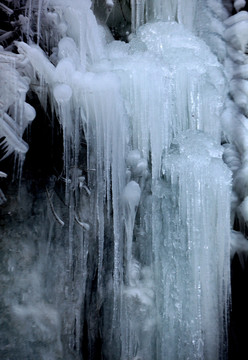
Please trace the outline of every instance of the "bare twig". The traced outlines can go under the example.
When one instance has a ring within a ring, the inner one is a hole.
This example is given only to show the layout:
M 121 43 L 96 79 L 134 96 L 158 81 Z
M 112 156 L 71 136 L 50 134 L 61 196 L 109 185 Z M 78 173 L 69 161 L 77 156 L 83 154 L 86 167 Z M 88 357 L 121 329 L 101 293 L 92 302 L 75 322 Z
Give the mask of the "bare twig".
M 64 226 L 64 223 L 57 214 L 54 208 L 51 198 L 51 196 L 47 188 L 46 187 L 46 191 L 48 199 L 51 209 L 52 212 L 54 216 L 58 223 L 62 226 Z
M 11 15 L 15 12 L 14 11 L 4 4 L 0 2 L 0 7 L 7 15 Z
M 75 213 L 75 220 L 84 230 L 89 231 L 89 224 L 85 223 L 80 221 L 77 215 Z

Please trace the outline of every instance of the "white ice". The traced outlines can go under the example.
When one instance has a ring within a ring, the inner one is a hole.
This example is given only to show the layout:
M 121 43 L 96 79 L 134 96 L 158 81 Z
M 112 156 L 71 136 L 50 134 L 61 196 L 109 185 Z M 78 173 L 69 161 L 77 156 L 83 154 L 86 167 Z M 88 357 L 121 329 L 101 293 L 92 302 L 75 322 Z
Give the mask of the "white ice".
M 247 127 L 238 107 L 229 103 L 220 122 L 228 90 L 226 73 L 219 59 L 225 59 L 222 36 L 224 29 L 222 22 L 226 15 L 220 2 L 190 0 L 186 10 L 184 1 L 131 1 L 133 34 L 129 43 L 113 40 L 98 23 L 91 9 L 91 1 L 51 0 L 43 15 L 55 35 L 50 57 L 37 45 L 17 42 L 18 51 L 30 61 L 21 71 L 30 78 L 32 91 L 36 91 L 45 108 L 47 96 L 60 122 L 64 137 L 64 171 L 67 190 L 66 203 L 69 209 L 68 262 L 68 280 L 73 271 L 73 249 L 80 243 L 83 278 L 74 288 L 81 293 L 73 307 L 77 324 L 76 349 L 80 347 L 80 323 L 82 316 L 80 307 L 88 297 L 85 288 L 93 267 L 97 278 L 96 304 L 104 313 L 102 327 L 103 347 L 110 357 L 123 360 L 137 358 L 184 360 L 186 354 L 189 359 L 216 359 L 224 350 L 229 292 L 231 173 L 222 160 L 224 148 L 219 145 L 223 137 L 234 146 L 225 149 L 226 161 L 235 174 L 237 202 L 247 195 L 247 181 L 243 184 L 247 169 L 244 160 L 248 144 L 246 138 Z M 232 20 L 226 26 L 225 39 L 242 52 L 245 48 L 247 20 Z M 243 109 L 248 90 L 243 75 L 247 69 L 240 69 L 242 81 L 233 80 L 232 95 Z M 87 184 L 78 170 L 82 140 L 87 143 Z M 44 312 L 41 304 L 36 317 L 32 306 L 25 308 L 20 305 L 14 308 L 14 313 L 25 321 L 28 311 L 36 322 Z M 198 35 L 207 34 L 210 28 L 213 34 L 212 44 L 218 44 L 217 57 Z M 32 109 L 26 109 L 26 119 L 33 118 Z M 72 328 L 68 329 L 70 341 L 74 341 Z M 80 229 L 74 238 L 74 222 Z M 113 2 L 107 1 L 103 5 L 112 8 Z M 204 19 L 203 28 L 196 19 Z M 47 32 L 40 26 L 40 35 Z M 246 206 L 241 207 L 246 218 Z M 235 35 L 229 31 L 232 26 Z M 87 258 L 90 262 L 87 270 Z
M 235 10 L 238 12 L 239 10 L 243 8 L 246 4 L 246 0 L 235 0 L 234 3 Z

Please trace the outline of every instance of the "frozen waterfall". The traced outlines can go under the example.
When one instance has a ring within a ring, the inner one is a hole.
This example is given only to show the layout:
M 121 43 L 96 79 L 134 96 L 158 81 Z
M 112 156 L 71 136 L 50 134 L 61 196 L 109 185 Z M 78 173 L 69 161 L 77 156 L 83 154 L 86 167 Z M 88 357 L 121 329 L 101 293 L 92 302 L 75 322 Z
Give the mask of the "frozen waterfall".
M 231 258 L 238 252 L 242 263 L 248 248 L 246 238 L 248 215 L 247 151 L 248 147 L 247 104 L 247 44 L 248 14 L 244 9 L 245 1 L 234 1 L 237 14 L 233 15 L 231 1 L 209 0 L 167 0 L 25 0 L 0 3 L 0 8 L 21 33 L 11 45 L 0 47 L 0 146 L 2 157 L 0 176 L 1 237 L 2 243 L 0 274 L 2 288 L 0 296 L 1 330 L 0 359 L 83 360 L 216 360 L 228 358 L 228 332 L 231 304 Z M 45 176 L 35 156 L 39 153 L 39 162 L 44 158 Z M 13 35 L 2 31 L 0 35 L 5 41 Z M 17 175 L 19 184 L 11 183 L 12 172 Z M 14 160 L 16 167 L 12 170 L 9 158 Z M 32 169 L 34 165 L 38 169 L 34 179 Z M 234 226 L 239 220 L 239 230 Z M 34 160 L 30 160 L 35 148 Z

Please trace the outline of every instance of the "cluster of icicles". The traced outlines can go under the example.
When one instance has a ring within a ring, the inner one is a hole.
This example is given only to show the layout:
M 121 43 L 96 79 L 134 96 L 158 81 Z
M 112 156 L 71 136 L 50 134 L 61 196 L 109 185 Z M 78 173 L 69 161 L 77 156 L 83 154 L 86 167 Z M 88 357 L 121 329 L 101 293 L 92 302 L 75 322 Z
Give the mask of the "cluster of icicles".
M 237 215 L 242 232 L 248 219 L 247 176 L 247 138 L 248 134 L 247 117 L 247 102 L 248 98 L 247 85 L 247 64 L 248 58 L 246 53 L 247 47 L 248 13 L 245 11 L 241 11 L 232 16 L 225 21 L 226 28 L 224 34 L 227 46 L 227 52 L 229 56 L 226 65 L 228 78 L 230 86 L 230 92 L 231 98 L 227 100 L 222 116 L 222 126 L 227 142 L 224 146 L 225 150 L 223 156 L 224 160 L 232 171 L 233 175 L 233 185 L 231 209 L 231 224 L 232 226 Z M 247 250 L 247 242 L 240 232 L 232 231 L 231 249 L 232 255 L 238 250 Z M 244 6 L 242 1 L 240 7 Z
M 89 222 L 94 229 L 97 240 L 97 260 L 99 303 L 103 303 L 105 298 L 110 299 L 111 309 L 105 308 L 108 318 L 103 325 L 103 336 L 106 346 L 105 353 L 111 350 L 113 359 L 185 359 L 216 359 L 222 356 L 225 350 L 228 303 L 230 292 L 229 254 L 230 250 L 230 194 L 231 174 L 222 161 L 223 148 L 218 144 L 225 138 L 224 160 L 233 172 L 232 223 L 237 209 L 244 221 L 248 221 L 247 172 L 247 81 L 246 48 L 248 21 L 247 12 L 241 12 L 229 18 L 220 1 L 191 1 L 186 10 L 182 1 L 132 1 L 132 33 L 129 43 L 114 41 L 105 24 L 99 25 L 91 9 L 91 1 L 50 0 L 45 7 L 38 3 L 38 37 L 47 53 L 37 44 L 17 42 L 18 55 L 0 49 L 1 77 L 6 89 L 1 94 L 0 136 L 4 138 L 7 156 L 14 151 L 22 158 L 28 149 L 22 138 L 24 130 L 35 117 L 35 110 L 24 101 L 29 88 L 37 94 L 42 105 L 47 108 L 47 96 L 63 130 L 64 142 L 64 178 L 78 184 L 80 179 L 72 176 L 72 169 L 79 169 L 80 140 L 85 137 L 87 144 L 88 185 L 93 191 L 94 204 Z M 108 289 L 104 289 L 103 272 L 107 270 L 104 263 L 105 229 L 110 223 L 112 228 L 113 248 L 112 279 Z M 248 248 L 241 233 L 233 233 L 232 253 L 237 247 Z M 215 47 L 216 57 L 195 33 Z M 114 5 L 111 0 L 103 4 L 109 11 Z M 227 98 L 229 80 L 232 100 Z M 230 61 L 226 60 L 224 37 Z M 83 209 L 75 210 L 84 217 Z M 4 201 L 4 195 L 0 193 L 0 201 Z M 83 229 L 91 231 L 87 223 Z M 67 187 L 65 198 L 69 198 Z
M 0 79 L 1 86 L 0 101 L 0 145 L 4 154 L 1 159 L 2 160 L 9 156 L 13 151 L 18 155 L 19 165 L 21 167 L 28 149 L 28 144 L 21 139 L 26 128 L 33 120 L 36 114 L 35 109 L 25 101 L 27 91 L 29 90 L 30 80 L 31 79 L 23 75 L 22 70 L 27 66 L 27 59 L 23 56 L 14 54 L 10 52 L 6 51 L 2 48 L 0 51 L 0 64 L 1 68 Z M 4 195 L 0 189 L 0 204 L 4 203 L 6 200 Z M 0 172 L 0 177 L 7 177 L 7 174 Z

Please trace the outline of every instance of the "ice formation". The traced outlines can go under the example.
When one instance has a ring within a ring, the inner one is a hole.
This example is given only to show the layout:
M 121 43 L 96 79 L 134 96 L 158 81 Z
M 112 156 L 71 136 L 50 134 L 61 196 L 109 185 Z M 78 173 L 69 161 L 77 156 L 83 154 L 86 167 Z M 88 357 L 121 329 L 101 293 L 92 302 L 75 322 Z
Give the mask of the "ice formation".
M 22 138 L 24 132 L 27 126 L 32 122 L 36 115 L 35 109 L 31 105 L 26 102 L 26 94 L 29 89 L 30 80 L 22 72 L 23 67 L 25 67 L 25 58 L 20 55 L 17 55 L 5 50 L 2 46 L 0 49 L 0 81 L 1 85 L 0 94 L 0 138 L 1 160 L 5 159 L 15 151 L 16 160 L 18 164 L 17 171 L 19 176 L 21 176 L 22 166 L 26 153 L 28 150 L 28 145 Z M 6 199 L 1 189 L 0 190 L 0 204 L 4 203 Z
M 25 102 L 27 92 L 29 88 L 29 79 L 21 75 L 22 62 L 24 62 L 24 58 L 21 57 L 8 52 L 1 49 L 0 53 L 1 73 L 0 114 L 0 137 L 5 138 L 0 144 L 5 147 L 5 153 L 3 157 L 4 158 L 8 156 L 14 151 L 19 154 L 25 154 L 28 149 L 28 145 L 21 138 L 26 127 L 35 117 L 35 109 Z
M 25 327 L 17 346 L 23 358 L 52 359 L 93 359 L 98 357 L 116 360 L 138 359 L 171 360 L 195 359 L 216 360 L 226 358 L 228 314 L 230 297 L 230 255 L 248 250 L 242 233 L 230 231 L 237 215 L 244 227 L 248 220 L 247 165 L 247 56 L 247 12 L 242 11 L 230 18 L 221 1 L 190 0 L 186 6 L 183 0 L 132 0 L 130 12 L 131 33 L 125 33 L 126 42 L 114 39 L 106 25 L 116 7 L 117 18 L 128 13 L 127 2 L 76 0 L 27 1 L 26 19 L 20 18 L 29 41 L 16 41 L 17 54 L 0 51 L 0 59 L 10 57 L 1 74 L 7 90 L 0 93 L 1 106 L 0 133 L 6 146 L 6 157 L 12 152 L 24 155 L 29 147 L 22 139 L 24 130 L 35 117 L 35 109 L 25 101 L 28 89 L 36 94 L 42 106 L 58 119 L 63 135 L 63 173 L 48 183 L 44 197 L 36 201 L 41 205 L 47 197 L 47 215 L 41 218 L 37 210 L 33 235 L 22 244 L 22 253 L 7 260 L 6 284 L 9 276 L 15 285 L 18 296 L 13 295 L 13 289 L 4 291 L 3 297 L 17 335 Z M 10 231 L 5 234 L 14 248 L 18 247 Z M 11 344 L 8 357 L 16 358 L 15 347 Z M 234 5 L 239 11 L 245 2 L 236 1 Z M 25 325 L 30 320 L 33 333 Z M 82 159 L 83 141 L 87 148 Z M 38 242 L 39 231 L 45 242 Z M 60 180 L 65 186 L 61 189 L 57 184 Z M 22 230 L 28 232 L 29 221 Z M 30 198 L 25 207 L 32 207 Z M 0 193 L 0 203 L 6 200 Z M 13 271 L 20 271 L 15 279 Z
M 238 12 L 240 10 L 244 7 L 245 7 L 246 3 L 246 0 L 235 0 L 234 3 L 235 10 Z

